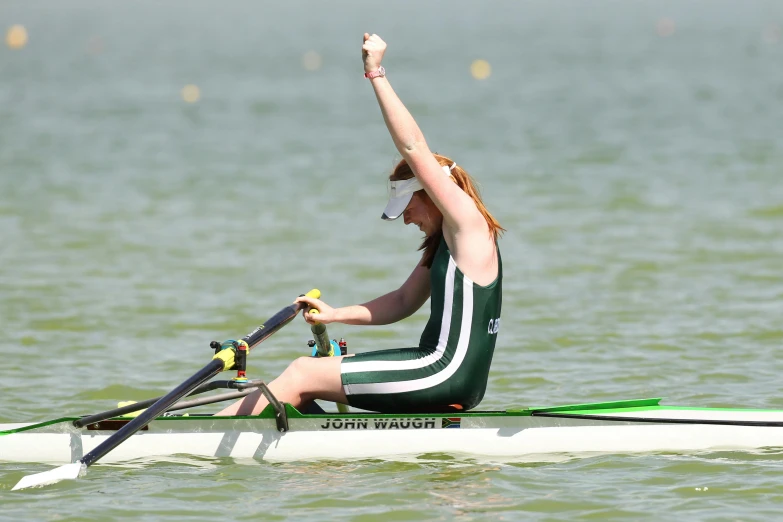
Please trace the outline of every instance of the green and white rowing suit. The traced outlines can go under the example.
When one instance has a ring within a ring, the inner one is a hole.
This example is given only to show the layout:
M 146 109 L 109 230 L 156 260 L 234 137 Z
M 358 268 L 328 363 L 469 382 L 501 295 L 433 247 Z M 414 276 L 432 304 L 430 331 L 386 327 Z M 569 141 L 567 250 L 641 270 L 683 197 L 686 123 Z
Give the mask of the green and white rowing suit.
M 451 255 L 445 240 L 441 239 L 430 270 L 431 298 L 431 315 L 422 335 L 418 347 L 386 350 L 363 353 L 343 358 L 341 365 L 342 384 L 350 405 L 365 410 L 390 413 L 454 411 L 453 404 L 466 410 L 476 407 L 483 398 L 500 322 L 502 294 L 502 263 L 498 249 L 498 277 L 486 287 L 478 285 L 460 271 Z

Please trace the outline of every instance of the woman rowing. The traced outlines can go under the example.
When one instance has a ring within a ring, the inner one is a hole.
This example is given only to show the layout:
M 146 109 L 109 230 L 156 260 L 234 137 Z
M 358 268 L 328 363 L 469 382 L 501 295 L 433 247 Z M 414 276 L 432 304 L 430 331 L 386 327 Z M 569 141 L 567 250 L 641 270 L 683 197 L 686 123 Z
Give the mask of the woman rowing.
M 318 311 L 317 315 L 308 311 L 303 315 L 309 324 L 335 322 L 354 325 L 380 325 L 398 322 L 415 312 L 430 298 L 431 314 L 417 347 L 361 353 L 348 357 L 298 358 L 268 386 L 278 399 L 301 409 L 317 399 L 347 404 L 362 409 L 386 413 L 459 411 L 474 408 L 483 399 L 500 322 L 502 290 L 502 264 L 497 242 L 503 229 L 486 209 L 469 175 L 448 157 L 431 152 L 416 122 L 393 90 L 381 65 L 387 44 L 377 35 L 365 34 L 362 49 L 365 74 L 373 88 L 387 128 L 402 159 L 391 174 L 391 196 L 381 218 L 392 221 L 403 215 L 405 225 L 414 224 L 425 234 L 422 258 L 402 286 L 365 304 L 335 308 L 318 299 L 300 296 L 297 300 Z M 268 403 L 259 390 L 221 411 L 218 415 L 257 415 Z

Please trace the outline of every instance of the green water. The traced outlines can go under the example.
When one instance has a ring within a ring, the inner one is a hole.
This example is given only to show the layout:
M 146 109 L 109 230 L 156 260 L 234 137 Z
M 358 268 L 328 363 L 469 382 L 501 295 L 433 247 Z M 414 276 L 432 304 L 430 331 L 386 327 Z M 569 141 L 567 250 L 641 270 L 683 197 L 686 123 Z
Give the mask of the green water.
M 4 0 L 0 5 L 0 29 L 23 24 L 30 38 L 23 50 L 0 49 L 0 422 L 34 421 L 107 409 L 121 400 L 144 399 L 165 392 L 207 362 L 209 341 L 241 336 L 304 291 L 317 286 L 336 305 L 366 301 L 401 284 L 417 261 L 418 230 L 378 219 L 387 196 L 385 178 L 397 157 L 361 69 L 361 33 L 378 32 L 390 45 L 385 64 L 393 85 L 417 118 L 433 150 L 452 156 L 480 182 L 487 205 L 508 231 L 501 243 L 506 276 L 503 323 L 484 408 L 498 408 L 663 396 L 667 404 L 783 408 L 783 325 L 783 4 L 776 2 L 300 2 L 74 2 Z M 9 490 L 22 476 L 49 466 L 0 464 L 0 520 L 193 520 L 238 519 L 399 520 L 444 519 L 566 520 L 589 519 L 770 520 L 781 512 L 783 452 L 768 450 L 697 455 L 617 455 L 526 464 L 485 463 L 433 454 L 399 463 L 376 461 L 279 464 L 186 458 L 91 468 L 86 478 L 46 489 L 11 494 Z M 424 309 L 403 323 L 382 327 L 330 327 L 332 337 L 345 336 L 352 352 L 415 344 L 428 315 Z M 269 379 L 308 349 L 309 329 L 297 320 L 250 356 L 251 377 Z M 483 82 L 470 76 L 470 64 L 479 58 L 490 62 L 493 74 Z M 197 103 L 184 103 L 180 91 L 190 83 L 201 89 Z M 311 72 L 301 62 L 306 52 L 318 52 L 322 65 Z

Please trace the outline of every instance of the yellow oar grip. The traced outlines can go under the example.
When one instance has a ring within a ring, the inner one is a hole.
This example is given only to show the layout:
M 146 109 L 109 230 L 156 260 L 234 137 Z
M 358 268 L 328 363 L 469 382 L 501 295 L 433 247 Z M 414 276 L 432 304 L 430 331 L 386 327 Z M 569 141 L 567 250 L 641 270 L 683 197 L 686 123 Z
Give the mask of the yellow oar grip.
M 312 290 L 306 293 L 305 295 L 312 298 L 319 299 L 321 294 L 320 290 L 316 289 L 312 289 Z M 310 314 L 317 314 L 320 312 L 316 309 L 312 307 L 309 311 Z M 319 324 L 321 323 L 316 323 Z
M 233 349 L 224 349 L 226 350 L 221 350 L 213 356 L 213 359 L 218 359 L 222 360 L 224 364 L 223 371 L 233 368 L 235 364 L 235 353 Z

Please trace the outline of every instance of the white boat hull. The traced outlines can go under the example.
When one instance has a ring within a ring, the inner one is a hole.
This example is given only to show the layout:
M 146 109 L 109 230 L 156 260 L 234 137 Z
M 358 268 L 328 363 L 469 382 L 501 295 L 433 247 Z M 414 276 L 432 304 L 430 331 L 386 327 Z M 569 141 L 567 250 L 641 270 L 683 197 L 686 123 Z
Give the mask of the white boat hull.
M 412 417 L 341 415 L 289 418 L 289 431 L 281 434 L 272 418 L 166 417 L 154 420 L 146 431 L 140 431 L 101 459 L 101 463 L 124 462 L 140 459 L 183 455 L 276 461 L 331 459 L 404 459 L 427 454 L 451 454 L 498 460 L 549 460 L 544 456 L 663 452 L 686 453 L 723 450 L 748 450 L 783 446 L 783 413 L 747 410 L 705 410 L 656 407 L 643 410 L 599 412 L 572 411 L 550 417 L 513 413 L 465 414 L 461 417 L 434 416 Z M 31 429 L 29 425 L 0 425 L 0 460 L 10 462 L 35 462 L 57 464 L 74 462 L 113 434 L 123 421 L 113 421 L 112 429 L 76 429 L 68 419 Z

